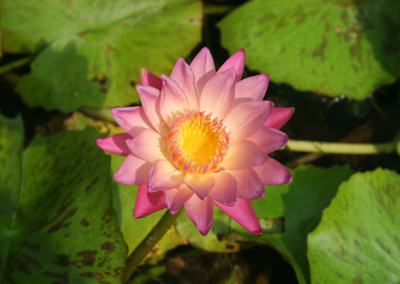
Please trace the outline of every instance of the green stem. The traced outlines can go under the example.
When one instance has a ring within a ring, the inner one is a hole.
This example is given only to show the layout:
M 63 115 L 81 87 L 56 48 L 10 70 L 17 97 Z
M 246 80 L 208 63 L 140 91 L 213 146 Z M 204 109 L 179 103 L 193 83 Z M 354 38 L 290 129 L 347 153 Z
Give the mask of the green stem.
M 158 242 L 167 231 L 174 223 L 182 210 L 173 215 L 168 211 L 164 215 L 152 230 L 145 238 L 136 248 L 128 258 L 127 261 L 127 266 L 124 272 L 123 277 L 123 283 L 127 282 L 136 269 L 141 263 L 145 257 Z
M 327 154 L 348 154 L 355 155 L 360 154 L 364 155 L 381 154 L 390 153 L 395 151 L 396 147 L 397 139 L 391 142 L 383 143 L 372 144 L 366 143 L 342 143 L 328 142 L 306 141 L 290 140 L 281 150 L 293 151 L 304 152 L 311 152 Z
M 101 109 L 86 107 L 84 107 L 80 109 L 81 112 L 90 117 L 97 119 L 99 119 L 115 123 L 115 120 L 112 115 L 110 109 Z
M 2 66 L 0 66 L 0 75 L 8 72 L 12 70 L 25 65 L 31 61 L 33 57 L 34 56 L 28 56 L 12 62 L 11 62 Z

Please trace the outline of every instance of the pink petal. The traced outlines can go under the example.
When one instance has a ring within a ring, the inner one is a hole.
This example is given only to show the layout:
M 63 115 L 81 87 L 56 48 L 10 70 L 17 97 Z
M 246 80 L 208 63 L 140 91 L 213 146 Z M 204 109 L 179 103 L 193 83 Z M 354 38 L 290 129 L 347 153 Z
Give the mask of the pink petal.
M 170 210 L 171 214 L 174 214 L 179 211 L 183 204 L 194 194 L 193 191 L 183 184 L 178 188 L 164 191 L 165 199 L 165 201 L 169 210 Z
M 221 167 L 228 170 L 237 170 L 244 169 L 257 166 L 263 164 L 268 158 L 253 142 L 249 141 L 242 141 L 242 142 L 234 144 L 229 147 L 227 154 L 221 164 Z
M 291 118 L 294 112 L 294 108 L 288 107 L 286 108 L 274 108 L 271 114 L 268 118 L 266 122 L 265 121 L 264 126 L 272 128 L 279 129 Z
M 156 75 L 150 71 L 148 69 L 142 68 L 140 73 L 140 77 L 141 85 L 146 86 L 150 86 L 155 88 L 159 90 L 161 90 L 162 84 L 161 78 Z
M 163 75 L 162 78 L 163 86 L 161 91 L 160 102 L 160 108 L 162 116 L 167 125 L 170 127 L 180 115 L 189 111 L 190 109 L 188 99 L 185 94 L 175 81 Z
M 215 182 L 213 178 L 212 179 L 209 175 L 205 175 L 195 174 L 197 175 L 186 174 L 185 178 L 185 182 L 187 186 L 195 192 L 198 196 L 200 198 L 203 200 L 206 198 L 213 187 Z
M 161 117 L 160 107 L 159 103 L 160 91 L 150 86 L 144 86 L 138 85 L 136 88 L 138 93 L 139 93 L 143 109 L 150 123 L 156 131 L 165 136 L 168 132 L 168 129 L 165 124 Z
M 252 141 L 266 154 L 268 154 L 275 151 L 279 149 L 287 143 L 289 138 L 288 138 L 287 134 L 284 133 L 279 130 L 272 128 L 265 127 L 261 127 L 256 133 L 251 136 L 248 140 Z
M 214 76 L 216 72 L 214 62 L 211 54 L 209 50 L 205 47 L 196 55 L 196 56 L 192 61 L 190 65 L 190 67 L 192 70 L 194 74 L 196 80 L 196 84 L 202 83 L 200 82 L 205 80 L 204 79 L 208 77 Z
M 149 174 L 152 164 L 138 158 L 132 155 L 128 155 L 124 160 L 121 165 L 119 169 L 114 173 L 114 179 L 118 182 L 123 184 L 132 185 L 136 185 L 143 184 L 147 183 Z
M 151 125 L 142 107 L 122 107 L 120 108 L 112 108 L 111 112 L 113 116 L 116 121 L 129 135 L 133 137 L 137 135 L 141 131 L 145 129 L 150 129 Z
M 251 199 L 249 200 L 258 199 L 264 197 L 265 193 L 264 187 L 255 171 L 251 168 L 247 169 L 240 170 L 234 171 L 229 171 L 229 175 L 230 174 L 236 179 L 237 183 L 237 198 Z
M 182 58 L 179 58 L 177 62 L 172 71 L 170 78 L 175 81 L 184 92 L 185 93 L 189 103 L 189 108 L 197 110 L 198 108 L 198 98 L 197 91 L 195 85 L 195 78 L 191 68 L 189 66 Z
M 96 143 L 101 149 L 110 153 L 119 155 L 123 156 L 127 156 L 130 152 L 126 144 L 126 140 L 132 138 L 129 134 L 125 133 L 120 133 L 104 138 L 97 138 Z
M 214 186 L 209 194 L 212 199 L 222 203 L 228 206 L 234 206 L 236 202 L 236 180 L 233 176 L 228 173 L 224 172 L 214 173 L 213 176 L 215 182 Z
M 231 133 L 229 137 L 232 144 L 233 143 L 248 138 L 260 129 L 271 113 L 273 109 L 273 103 L 269 101 L 259 101 L 250 100 L 239 103 L 233 107 L 225 118 L 223 124 L 227 126 L 227 130 Z
M 245 51 L 242 49 L 240 49 L 229 58 L 228 59 L 219 69 L 217 73 L 218 74 L 219 74 L 231 68 L 235 69 L 236 75 L 235 82 L 236 80 L 236 82 L 240 80 L 242 76 L 245 64 Z
M 274 159 L 269 157 L 268 157 L 267 161 L 263 164 L 259 166 L 252 168 L 255 170 L 261 181 L 264 185 L 278 185 L 285 184 L 291 182 L 292 178 L 291 173 L 281 164 Z
M 207 114 L 212 113 L 214 117 L 223 118 L 228 111 L 231 105 L 234 98 L 234 94 L 233 89 L 235 77 L 235 70 L 231 68 L 228 70 L 216 75 L 207 82 L 202 91 L 200 95 L 200 109 L 206 111 Z
M 165 151 L 166 151 L 165 139 L 162 138 L 160 134 L 152 130 L 144 130 L 135 137 L 126 141 L 127 145 L 130 150 L 132 154 L 139 158 L 149 162 L 154 162 L 158 160 L 165 160 L 168 155 Z
M 205 200 L 202 200 L 195 195 L 194 195 L 184 204 L 185 210 L 188 216 L 193 222 L 196 226 L 201 234 L 205 236 L 210 230 L 212 225 L 213 211 L 213 204 L 210 198 L 206 198 Z
M 253 207 L 250 201 L 245 199 L 238 198 L 236 205 L 232 207 L 224 205 L 215 201 L 214 200 L 215 205 L 241 225 L 247 230 L 253 234 L 257 235 L 261 235 L 262 231 L 259 221 L 256 215 Z
M 149 192 L 153 192 L 166 190 L 179 187 L 183 183 L 184 177 L 183 173 L 171 164 L 171 162 L 166 160 L 159 160 L 154 163 L 153 167 L 150 171 L 149 177 L 148 188 Z
M 266 74 L 260 74 L 262 75 L 258 75 L 250 77 L 249 77 L 238 82 L 235 87 L 235 98 L 248 98 L 259 101 L 263 99 L 267 90 L 269 82 L 269 76 Z
M 133 215 L 136 218 L 140 218 L 145 217 L 160 210 L 165 209 L 166 207 L 164 196 L 162 192 L 153 193 L 149 193 L 147 189 L 147 185 L 144 184 L 139 186 L 138 194 L 137 195 L 135 207 Z

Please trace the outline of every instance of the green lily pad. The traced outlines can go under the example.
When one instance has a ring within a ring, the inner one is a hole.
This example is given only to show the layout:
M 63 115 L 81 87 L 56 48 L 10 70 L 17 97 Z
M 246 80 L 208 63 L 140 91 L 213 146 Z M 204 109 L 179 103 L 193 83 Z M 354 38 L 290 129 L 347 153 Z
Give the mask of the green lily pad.
M 2 14 L 3 47 L 5 52 L 28 53 L 38 53 L 31 65 L 31 73 L 22 77 L 16 89 L 28 105 L 33 107 L 41 106 L 48 110 L 53 109 L 69 112 L 85 106 L 101 108 L 127 105 L 140 102 L 134 86 L 140 83 L 140 68 L 145 67 L 158 74 L 163 73 L 169 74 L 178 57 L 186 57 L 201 40 L 201 31 L 202 13 L 201 4 L 199 0 L 133 1 L 122 0 L 116 1 L 55 1 L 47 0 L 43 1 L 5 0 L 0 3 Z
M 388 0 L 377 1 L 373 0 L 360 1 L 340 0 L 319 1 L 315 0 L 253 0 L 235 10 L 219 23 L 222 45 L 232 53 L 241 48 L 245 48 L 247 57 L 246 63 L 250 69 L 269 74 L 272 81 L 289 84 L 301 91 L 310 91 L 335 97 L 342 95 L 357 99 L 362 99 L 383 85 L 393 83 L 400 75 L 400 16 L 400 2 Z
M 265 186 L 266 193 L 264 198 L 252 201 L 257 215 L 261 220 L 262 226 L 266 229 L 260 237 L 254 236 L 246 231 L 239 225 L 235 221 L 232 228 L 237 232 L 248 240 L 266 243 L 276 248 L 293 267 L 300 283 L 309 283 L 310 278 L 308 261 L 306 257 L 307 241 L 307 234 L 313 230 L 317 225 L 321 217 L 323 209 L 327 207 L 334 196 L 340 183 L 345 180 L 351 175 L 352 171 L 348 166 L 338 166 L 328 169 L 319 168 L 312 166 L 301 166 L 291 171 L 293 175 L 293 182 L 287 185 L 275 186 Z
M 165 212 L 165 209 L 142 218 L 134 218 L 133 215 L 138 190 L 138 186 L 124 185 L 116 182 L 113 178 L 113 174 L 121 165 L 125 157 L 103 152 L 103 155 L 111 157 L 109 164 L 110 166 L 110 171 L 106 174 L 112 181 L 113 206 L 118 217 L 118 223 L 125 242 L 128 247 L 128 255 L 130 255 L 134 250 L 149 233 L 162 217 Z M 80 113 L 74 113 L 70 119 L 66 123 L 67 129 L 73 130 L 82 130 L 89 126 L 95 127 L 102 133 L 108 132 L 107 136 L 124 132 L 121 128 L 117 127 L 112 123 L 104 121 L 97 121 L 89 118 Z M 167 233 L 164 241 L 168 241 Z
M 393 171 L 378 169 L 372 172 L 354 174 L 349 180 L 341 185 L 337 194 L 330 205 L 324 212 L 320 224 L 308 237 L 308 255 L 310 262 L 312 283 L 400 283 L 400 264 L 399 260 L 400 248 L 399 222 L 400 218 L 400 176 Z
M 0 199 L 2 203 L 0 222 L 0 261 L 1 265 L 0 282 L 13 283 L 90 283 L 98 282 L 120 283 L 125 264 L 126 248 L 119 230 L 116 216 L 112 207 L 111 181 L 109 175 L 109 158 L 105 156 L 95 147 L 94 140 L 100 136 L 92 127 L 82 131 L 65 131 L 47 138 L 37 135 L 22 153 L 22 124 L 20 118 L 10 121 L 0 116 L 0 164 L 7 160 L 7 166 L 13 166 L 13 171 L 2 171 L 0 180 L 8 182 L 0 184 Z

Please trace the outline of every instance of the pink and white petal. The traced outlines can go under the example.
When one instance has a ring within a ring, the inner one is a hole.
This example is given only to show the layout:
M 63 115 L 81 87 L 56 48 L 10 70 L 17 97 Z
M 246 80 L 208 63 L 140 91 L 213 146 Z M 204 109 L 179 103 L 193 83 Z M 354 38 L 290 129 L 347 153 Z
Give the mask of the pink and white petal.
M 207 82 L 202 91 L 200 95 L 200 109 L 207 113 L 212 113 L 214 117 L 223 118 L 227 113 L 234 99 L 234 90 L 233 90 L 235 79 L 235 70 L 231 68 L 228 70 L 216 75 Z
M 214 187 L 212 189 L 209 194 L 209 197 L 225 205 L 230 206 L 234 206 L 236 202 L 236 185 L 237 181 L 233 176 L 228 173 L 224 172 L 219 172 L 212 175 L 215 181 Z
M 154 162 L 158 160 L 165 160 L 167 156 L 166 149 L 166 144 L 165 139 L 162 138 L 160 134 L 152 130 L 144 130 L 137 135 L 137 136 L 132 139 L 126 140 L 126 143 L 131 153 L 137 157 L 146 161 L 155 163 Z
M 268 154 L 275 151 L 279 149 L 287 143 L 289 138 L 288 138 L 287 134 L 279 130 L 273 128 L 265 127 L 261 127 L 256 133 L 251 136 L 248 140 L 253 142 L 266 154 Z
M 172 71 L 170 78 L 175 81 L 184 92 L 185 93 L 189 103 L 189 108 L 193 110 L 198 110 L 198 99 L 197 90 L 195 84 L 195 78 L 192 70 L 186 62 L 180 57 L 177 62 Z
M 266 122 L 265 121 L 264 126 L 272 128 L 279 129 L 291 118 L 294 113 L 294 108 L 290 107 L 286 107 L 288 108 L 274 108 L 271 114 L 268 118 Z
M 192 190 L 196 193 L 197 196 L 203 200 L 206 198 L 213 187 L 215 183 L 214 179 L 209 175 L 205 175 L 197 174 L 193 175 L 189 174 L 186 174 L 185 179 L 185 184 Z
M 238 82 L 241 78 L 242 77 L 245 64 L 245 53 L 244 49 L 239 49 L 241 50 L 236 51 L 231 57 L 227 59 L 223 65 L 221 66 L 217 72 L 217 74 L 219 74 L 223 72 L 232 68 L 234 69 L 236 74 L 235 81 L 236 82 Z
M 140 77 L 141 85 L 146 86 L 150 86 L 155 88 L 159 90 L 161 90 L 162 84 L 161 78 L 156 75 L 149 70 L 144 68 L 142 68 L 140 73 Z
M 227 206 L 215 201 L 214 200 L 214 204 L 218 207 L 242 226 L 251 233 L 257 235 L 261 235 L 262 231 L 259 221 L 256 215 L 253 207 L 250 200 L 238 198 L 235 206 L 233 207 Z
M 123 156 L 127 156 L 130 152 L 126 144 L 126 140 L 132 138 L 129 134 L 125 133 L 120 133 L 104 138 L 98 138 L 96 141 L 97 146 L 103 150 L 113 154 L 115 154 Z
M 150 171 L 149 175 L 148 188 L 149 192 L 154 192 L 166 190 L 179 187 L 183 183 L 184 179 L 184 174 L 174 166 L 173 166 L 169 160 L 159 160 L 154 163 L 154 165 Z
M 160 133 L 160 134 L 165 135 L 168 133 L 168 129 L 165 124 L 161 117 L 160 106 L 159 99 L 160 101 L 160 91 L 150 86 L 144 86 L 138 85 L 136 88 L 141 100 L 142 105 L 144 113 L 145 113 L 148 120 L 153 127 L 153 129 Z
M 259 101 L 263 99 L 267 90 L 269 82 L 269 76 L 266 74 L 261 74 L 255 76 L 249 77 L 238 82 L 237 83 L 235 87 L 235 98 L 248 98 Z
M 114 174 L 114 179 L 118 182 L 123 184 L 132 185 L 136 185 L 143 184 L 147 183 L 149 174 L 152 164 L 136 157 L 132 155 L 128 155 L 124 160 L 118 170 Z
M 279 185 L 286 184 L 292 181 L 292 176 L 290 172 L 281 164 L 273 158 L 268 157 L 267 161 L 263 164 L 259 166 L 253 168 L 259 177 L 261 181 L 264 185 Z
M 193 191 L 183 184 L 178 188 L 168 190 L 164 191 L 165 200 L 167 207 L 171 213 L 172 214 L 176 214 L 174 213 L 178 212 L 185 202 L 191 198 L 194 193 L 193 192 Z
M 196 56 L 192 61 L 190 65 L 190 67 L 192 70 L 195 77 L 196 83 L 197 85 L 206 83 L 201 81 L 207 81 L 204 79 L 214 76 L 216 72 L 214 62 L 211 54 L 208 48 L 204 47 Z
M 234 106 L 229 112 L 223 122 L 226 126 L 229 133 L 230 131 L 230 140 L 232 143 L 246 139 L 253 135 L 256 131 L 260 129 L 271 113 L 273 109 L 273 103 L 269 101 L 261 101 L 247 100 L 249 101 L 244 101 Z
M 111 112 L 115 120 L 129 135 L 133 137 L 137 135 L 142 130 L 151 128 L 151 124 L 146 115 L 142 107 L 123 107 L 119 108 L 112 108 Z
M 213 212 L 213 204 L 211 198 L 206 198 L 205 200 L 201 200 L 197 195 L 193 195 L 184 205 L 186 213 L 198 229 L 203 236 L 207 235 L 210 230 L 212 226 Z
M 164 196 L 163 192 L 152 193 L 148 192 L 146 183 L 139 186 L 138 194 L 137 195 L 135 207 L 133 215 L 136 218 L 140 218 L 145 217 L 151 214 L 166 208 Z
M 251 168 L 247 169 L 240 170 L 234 171 L 229 171 L 229 175 L 230 174 L 236 179 L 237 185 L 237 197 L 251 200 L 263 198 L 265 194 L 265 190 L 263 185 L 255 171 Z
M 268 157 L 251 141 L 242 141 L 242 142 L 231 145 L 224 159 L 221 164 L 221 168 L 228 170 L 237 170 L 249 168 L 261 165 L 266 161 Z
M 170 127 L 180 115 L 189 111 L 190 111 L 189 103 L 188 99 L 183 91 L 174 80 L 171 79 L 166 76 L 162 75 L 162 79 L 163 85 L 161 92 L 160 99 L 160 106 L 161 114 L 164 120 L 168 127 Z

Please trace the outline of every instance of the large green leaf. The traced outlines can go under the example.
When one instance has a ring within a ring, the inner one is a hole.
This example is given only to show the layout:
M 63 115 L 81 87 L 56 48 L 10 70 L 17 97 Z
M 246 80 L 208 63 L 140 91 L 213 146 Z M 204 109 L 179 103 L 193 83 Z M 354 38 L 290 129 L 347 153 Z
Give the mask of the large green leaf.
M 92 127 L 82 131 L 74 131 L 62 132 L 47 138 L 38 135 L 21 154 L 22 127 L 20 122 L 11 122 L 1 117 L 0 143 L 3 147 L 0 153 L 0 161 L 10 161 L 11 170 L 2 171 L 0 175 L 8 183 L 0 185 L 0 199 L 2 203 L 0 242 L 0 252 L 1 268 L 0 281 L 8 283 L 94 283 L 120 283 L 126 256 L 126 248 L 119 230 L 116 216 L 112 207 L 111 181 L 109 175 L 109 158 L 103 155 L 93 142 L 99 135 Z
M 233 225 L 233 229 L 239 232 L 248 239 L 266 243 L 276 248 L 293 266 L 300 283 L 309 283 L 309 265 L 306 256 L 306 248 L 307 234 L 313 230 L 317 225 L 321 217 L 323 209 L 328 206 L 331 200 L 334 196 L 340 183 L 345 180 L 351 175 L 352 171 L 348 166 L 337 166 L 330 169 L 324 169 L 311 166 L 301 166 L 292 171 L 293 177 L 293 182 L 289 184 L 280 186 L 266 186 L 266 194 L 264 198 L 252 202 L 257 214 L 266 230 L 260 237 L 251 235 L 235 222 Z M 279 233 L 280 229 L 284 232 Z
M 103 156 L 111 156 L 110 163 L 110 170 L 107 174 L 112 180 L 113 205 L 118 217 L 118 223 L 124 239 L 128 247 L 128 254 L 131 254 L 140 243 L 150 232 L 166 211 L 164 210 L 152 214 L 146 217 L 137 219 L 133 217 L 133 213 L 138 190 L 138 186 L 124 185 L 116 182 L 112 177 L 114 172 L 118 170 L 125 157 L 104 152 Z M 80 113 L 74 113 L 70 119 L 66 123 L 66 127 L 69 129 L 82 130 L 89 126 L 94 126 L 102 132 L 106 132 L 110 135 L 125 132 L 120 128 L 111 123 L 103 121 L 96 121 L 89 118 Z
M 158 74 L 169 73 L 179 56 L 184 57 L 188 55 L 196 44 L 200 41 L 201 21 L 202 14 L 200 0 L 177 0 L 155 1 L 150 0 L 132 1 L 125 0 L 111 1 L 90 0 L 62 1 L 44 0 L 46 1 L 4 0 L 0 3 L 2 14 L 3 46 L 6 52 L 39 52 L 31 66 L 31 73 L 21 79 L 17 89 L 29 106 L 41 106 L 47 109 L 59 109 L 66 112 L 75 110 L 82 106 L 99 107 L 111 107 L 140 102 L 134 87 L 140 83 L 139 76 L 140 68 L 145 67 Z
M 349 181 L 341 185 L 337 195 L 333 200 L 331 204 L 324 212 L 320 224 L 308 237 L 308 254 L 311 270 L 311 278 L 313 283 L 400 283 L 400 236 L 399 231 L 400 209 L 400 176 L 393 171 L 378 169 L 373 172 L 358 173 L 352 176 Z
M 361 100 L 382 85 L 394 82 L 400 75 L 400 6 L 400 1 L 384 0 L 379 1 L 371 0 L 362 1 L 342 0 L 330 0 L 326 1 L 314 0 L 254 0 L 242 6 L 230 14 L 219 23 L 222 44 L 232 53 L 240 48 L 245 48 L 247 57 L 246 62 L 249 68 L 268 73 L 273 81 L 291 84 L 295 88 L 302 91 L 311 91 L 332 96 L 344 95 Z

